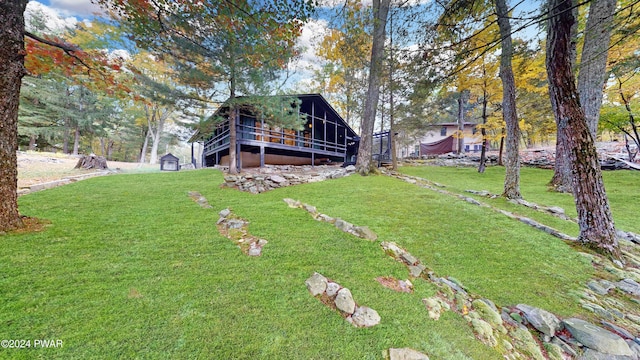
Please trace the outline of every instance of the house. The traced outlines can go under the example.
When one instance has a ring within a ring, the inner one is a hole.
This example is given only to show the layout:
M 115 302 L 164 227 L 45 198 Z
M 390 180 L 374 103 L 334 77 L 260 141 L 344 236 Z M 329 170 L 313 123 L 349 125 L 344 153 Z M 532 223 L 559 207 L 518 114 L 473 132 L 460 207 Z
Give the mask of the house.
M 341 163 L 355 161 L 359 138 L 342 118 L 320 94 L 286 95 L 282 98 L 298 99 L 299 104 L 296 111 L 305 119 L 302 129 L 285 129 L 268 125 L 262 116 L 257 115 L 250 102 L 237 104 L 236 121 L 236 148 L 238 167 L 261 167 L 266 164 L 277 165 L 315 165 L 325 163 Z M 223 120 L 211 129 L 200 129 L 189 141 L 203 143 L 202 160 L 203 166 L 229 166 L 229 151 L 230 143 L 229 120 Z M 229 106 L 225 103 L 213 116 L 228 118 Z
M 431 125 L 429 129 L 416 145 L 416 149 L 419 156 L 441 154 L 451 152 L 477 152 L 482 150 L 482 138 L 476 123 L 464 122 L 462 128 L 461 132 L 458 123 L 444 123 Z M 460 132 L 462 135 L 460 138 Z

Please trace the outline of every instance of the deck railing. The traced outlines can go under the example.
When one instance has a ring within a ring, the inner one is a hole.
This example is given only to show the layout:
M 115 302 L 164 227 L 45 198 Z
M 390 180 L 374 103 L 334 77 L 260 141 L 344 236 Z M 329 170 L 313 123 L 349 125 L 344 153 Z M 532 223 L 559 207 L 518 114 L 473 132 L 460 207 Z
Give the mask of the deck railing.
M 311 139 L 311 132 L 298 132 L 294 130 L 286 129 L 270 129 L 253 126 L 237 124 L 237 139 L 241 141 L 254 142 L 261 142 L 267 144 L 281 144 L 277 147 L 285 147 L 289 146 L 298 150 L 311 149 L 337 153 L 345 153 L 347 148 L 346 141 L 346 134 L 343 136 L 342 143 L 328 141 L 321 139 Z M 205 142 L 204 149 L 205 153 L 209 153 L 214 152 L 229 145 L 229 129 L 226 130 L 209 140 Z

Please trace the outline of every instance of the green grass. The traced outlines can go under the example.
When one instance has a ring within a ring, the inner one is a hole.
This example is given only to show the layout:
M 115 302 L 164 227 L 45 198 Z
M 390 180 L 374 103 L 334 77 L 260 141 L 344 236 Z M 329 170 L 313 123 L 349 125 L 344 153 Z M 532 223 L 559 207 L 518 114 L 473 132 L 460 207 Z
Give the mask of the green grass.
M 502 355 L 478 342 L 466 322 L 455 313 L 446 313 L 437 321 L 430 320 L 420 299 L 434 295 L 436 289 L 427 281 L 417 280 L 413 294 L 397 293 L 380 286 L 375 280 L 379 275 L 407 279 L 407 268 L 384 254 L 378 243 L 361 240 L 315 220 L 302 210 L 289 208 L 281 199 L 288 197 L 316 206 L 320 212 L 371 228 L 381 240 L 394 241 L 418 257 L 439 276 L 452 276 L 462 281 L 471 292 L 489 298 L 501 306 L 529 303 L 566 316 L 582 312 L 577 301 L 567 294 L 582 287 L 593 272 L 592 266 L 564 242 L 486 209 L 385 176 L 351 177 L 280 189 L 257 195 L 219 188 L 223 175 L 213 169 L 172 173 L 127 174 L 95 178 L 19 198 L 22 214 L 50 220 L 52 224 L 39 233 L 0 236 L 0 339 L 62 339 L 63 349 L 0 349 L 0 358 L 90 359 L 95 358 L 380 359 L 384 350 L 391 347 L 413 347 L 436 359 L 500 359 Z M 303 282 L 316 270 L 351 290 L 357 303 L 379 311 L 383 323 L 370 329 L 356 329 L 309 294 Z M 268 241 L 260 258 L 249 258 L 216 230 L 217 212 L 227 207 L 250 222 L 249 232 Z M 203 209 L 188 197 L 188 191 L 200 191 L 215 209 Z M 442 171 L 443 180 L 471 174 L 463 171 L 447 177 Z M 500 174 L 491 168 L 483 179 Z M 485 185 L 476 188 L 500 192 Z
M 495 206 L 527 216 L 554 227 L 572 236 L 578 236 L 578 225 L 571 225 L 566 222 L 547 215 L 508 203 L 503 198 L 492 200 L 478 197 L 464 191 L 469 190 L 487 190 L 495 194 L 501 194 L 503 190 L 504 178 L 504 167 L 493 166 L 487 168 L 484 174 L 478 173 L 476 168 L 462 167 L 455 168 L 451 167 L 423 166 L 415 167 L 404 166 L 400 168 L 401 173 L 420 177 L 446 185 L 446 189 L 453 192 L 466 194 Z M 637 208 L 636 204 L 640 202 L 640 189 L 637 185 L 640 181 L 640 171 L 603 171 L 603 178 L 616 226 L 622 230 L 640 233 L 640 224 L 637 220 Z M 550 191 L 547 185 L 553 174 L 552 170 L 548 170 L 526 167 L 522 167 L 520 186 L 522 195 L 525 200 L 542 205 L 562 207 L 569 216 L 576 217 L 575 203 L 571 195 Z

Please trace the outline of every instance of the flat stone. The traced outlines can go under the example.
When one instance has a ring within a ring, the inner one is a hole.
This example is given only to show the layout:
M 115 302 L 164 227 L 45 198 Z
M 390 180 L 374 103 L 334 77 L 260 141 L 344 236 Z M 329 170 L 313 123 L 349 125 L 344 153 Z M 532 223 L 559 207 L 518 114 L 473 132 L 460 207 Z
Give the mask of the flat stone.
M 632 279 L 626 278 L 614 284 L 620 289 L 623 290 L 623 291 L 635 296 L 640 296 L 640 286 L 637 282 Z
M 403 261 L 409 265 L 415 265 L 417 264 L 419 260 L 414 256 L 407 252 L 405 252 L 401 254 L 400 257 Z
M 424 269 L 423 268 L 423 267 L 411 265 L 408 267 L 411 277 L 420 277 Z M 420 263 L 419 265 L 421 265 Z
M 287 180 L 283 177 L 279 175 L 275 174 L 269 176 L 269 179 L 274 182 L 279 184 L 282 183 L 286 182 Z
M 313 296 L 316 296 L 324 293 L 327 287 L 328 282 L 326 278 L 320 274 L 316 272 L 309 278 L 305 282 L 306 286 Z
M 621 327 L 609 322 L 602 320 L 601 323 L 603 327 L 617 334 L 625 339 L 629 339 L 630 340 L 635 338 L 635 336 L 633 335 L 627 330 Z
M 565 214 L 565 212 L 563 208 L 555 206 L 553 206 L 548 208 L 548 211 L 555 214 Z
M 381 319 L 379 315 L 375 310 L 365 306 L 360 306 L 362 307 L 358 307 L 352 315 L 352 320 L 353 324 L 359 327 L 371 327 L 376 325 L 380 323 Z
M 348 314 L 353 314 L 355 310 L 356 305 L 350 290 L 346 288 L 342 288 L 337 292 L 336 298 L 334 302 L 337 308 L 341 311 Z
M 227 219 L 226 223 L 226 227 L 229 229 L 241 229 L 246 223 L 245 221 L 237 219 Z
M 570 318 L 563 321 L 564 324 L 567 329 L 578 342 L 589 348 L 605 354 L 614 355 L 620 355 L 631 356 L 633 353 L 623 338 L 615 334 L 600 327 L 577 318 Z
M 603 353 L 592 349 L 587 349 L 577 360 L 629 360 L 633 359 L 629 356 L 623 355 L 615 355 Z
M 429 360 L 428 356 L 413 349 L 409 348 L 389 348 L 389 360 Z
M 292 208 L 297 208 L 301 207 L 301 205 L 300 201 L 294 200 L 295 199 L 286 198 L 282 200 L 286 203 L 287 203 L 288 206 Z
M 319 214 L 316 219 L 320 221 L 326 222 L 332 224 L 334 224 L 336 220 L 336 219 L 325 214 Z
M 608 293 L 608 289 L 604 288 L 598 281 L 592 280 L 587 283 L 587 287 L 591 290 L 600 295 L 605 295 Z
M 378 238 L 377 234 L 376 234 L 366 226 L 357 226 L 353 228 L 354 231 L 357 235 L 359 237 L 367 240 L 374 241 Z
M 318 213 L 317 209 L 314 206 L 306 204 L 302 204 L 303 209 L 310 213 L 310 214 L 314 215 Z
M 341 219 L 337 218 L 336 219 L 334 223 L 335 227 L 345 232 L 349 232 L 352 230 L 353 226 L 353 225 Z
M 535 328 L 539 331 L 548 336 L 553 337 L 557 331 L 561 329 L 561 323 L 559 319 L 553 314 L 545 310 L 537 308 L 524 304 L 520 304 L 515 307 L 522 311 L 526 320 Z
M 636 357 L 640 358 L 640 344 L 633 340 L 626 340 L 627 343 L 632 351 L 635 355 Z
M 397 258 L 401 256 L 401 255 L 405 253 L 406 252 L 395 243 L 393 242 L 388 242 L 382 241 L 381 245 L 385 251 L 395 258 Z
M 456 283 L 444 278 L 439 278 L 438 281 L 448 286 L 455 291 L 466 295 L 467 293 L 464 289 L 457 284 Z
M 225 209 L 224 209 L 219 212 L 219 216 L 222 218 L 226 218 L 227 216 L 231 214 L 231 210 L 227 208 Z
M 559 346 L 562 350 L 574 358 L 578 355 L 577 354 L 575 350 L 568 344 L 562 340 L 557 337 L 553 337 L 551 341 L 551 343 L 552 343 Z
M 356 169 L 357 168 L 353 165 L 349 165 L 344 169 L 348 172 L 354 172 Z

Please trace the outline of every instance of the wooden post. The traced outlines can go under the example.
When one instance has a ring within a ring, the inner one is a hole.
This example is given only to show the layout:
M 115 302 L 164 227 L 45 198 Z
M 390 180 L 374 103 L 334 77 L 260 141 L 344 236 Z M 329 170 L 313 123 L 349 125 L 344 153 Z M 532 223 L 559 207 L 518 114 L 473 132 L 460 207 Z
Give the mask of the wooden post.
M 312 102 L 312 106 L 311 123 L 311 141 L 310 148 L 313 149 L 314 149 L 315 137 L 315 103 Z M 312 152 L 312 159 L 313 157 L 313 150 Z M 313 166 L 313 162 L 312 160 L 312 164 Z
M 264 145 L 260 145 L 260 167 L 263 168 L 265 164 L 265 158 L 264 160 L 265 154 L 265 150 Z

